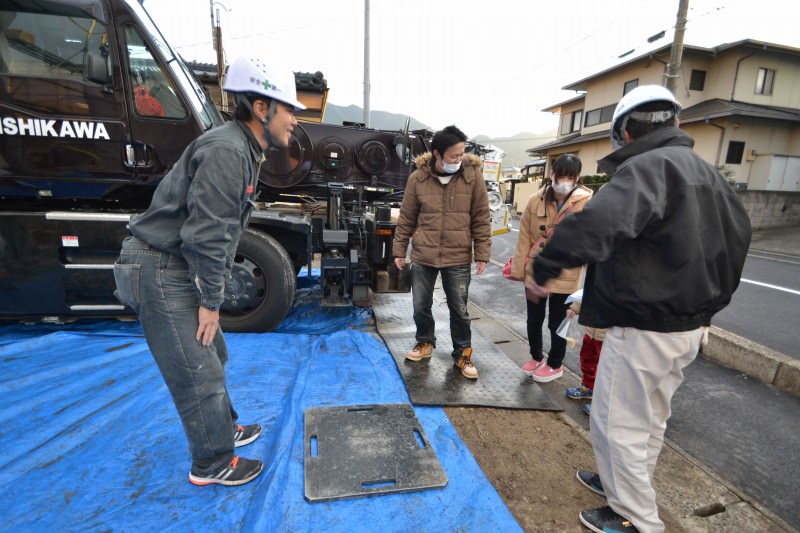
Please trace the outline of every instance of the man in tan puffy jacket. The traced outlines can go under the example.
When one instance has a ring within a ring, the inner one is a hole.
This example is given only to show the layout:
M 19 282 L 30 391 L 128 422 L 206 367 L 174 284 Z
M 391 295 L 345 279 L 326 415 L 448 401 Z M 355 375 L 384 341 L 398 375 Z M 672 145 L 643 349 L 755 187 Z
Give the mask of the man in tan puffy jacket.
M 481 274 L 490 258 L 491 232 L 488 196 L 482 173 L 482 163 L 478 157 L 464 153 L 467 136 L 454 126 L 449 126 L 433 135 L 431 152 L 419 156 L 415 162 L 417 168 L 409 177 L 403 199 L 393 244 L 393 257 L 398 270 L 405 268 L 407 251 L 412 237 L 411 274 L 416 336 L 416 344 L 406 355 L 406 360 L 417 361 L 431 357 L 436 340 L 434 319 L 431 311 L 435 281 L 440 271 L 450 313 L 450 327 L 454 364 L 467 379 L 477 379 L 478 373 L 472 361 L 470 318 L 467 311 L 468 289 L 471 278 L 470 269 L 474 254 L 477 275 Z

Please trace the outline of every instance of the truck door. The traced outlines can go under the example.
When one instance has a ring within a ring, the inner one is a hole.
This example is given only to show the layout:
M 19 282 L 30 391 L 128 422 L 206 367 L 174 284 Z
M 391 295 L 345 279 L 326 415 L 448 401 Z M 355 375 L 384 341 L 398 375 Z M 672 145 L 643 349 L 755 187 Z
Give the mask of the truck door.
M 191 141 L 212 127 L 222 123 L 221 117 L 185 65 L 166 41 L 139 2 L 135 0 L 128 0 L 115 5 L 115 21 L 120 42 L 125 97 L 129 108 L 130 142 L 126 149 L 126 163 L 135 170 L 138 184 L 154 183 L 167 172 Z
M 128 135 L 128 127 L 125 117 L 125 99 L 114 51 L 114 34 L 108 6 L 100 0 L 85 0 L 80 2 L 18 0 L 0 4 L 0 197 L 74 198 L 99 198 L 109 190 L 134 179 L 134 173 L 122 161 L 123 146 Z

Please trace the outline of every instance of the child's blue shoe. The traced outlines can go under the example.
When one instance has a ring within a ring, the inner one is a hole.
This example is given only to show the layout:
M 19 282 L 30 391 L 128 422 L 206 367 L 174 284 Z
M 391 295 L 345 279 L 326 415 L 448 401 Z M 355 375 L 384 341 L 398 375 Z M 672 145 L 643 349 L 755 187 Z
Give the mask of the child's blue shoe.
M 565 392 L 567 397 L 573 399 L 592 399 L 593 390 L 589 388 L 582 384 L 580 387 L 573 387 L 567 388 Z

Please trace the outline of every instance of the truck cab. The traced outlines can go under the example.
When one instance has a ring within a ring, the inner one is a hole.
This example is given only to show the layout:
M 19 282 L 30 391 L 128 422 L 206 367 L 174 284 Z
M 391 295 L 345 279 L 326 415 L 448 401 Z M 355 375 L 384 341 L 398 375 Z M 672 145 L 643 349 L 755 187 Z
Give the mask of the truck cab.
M 131 216 L 147 207 L 157 184 L 192 140 L 224 121 L 207 94 L 137 0 L 0 0 L 0 311 L 0 320 L 60 322 L 85 317 L 132 316 L 132 311 L 114 299 L 113 266 Z M 369 290 L 408 290 L 408 282 L 392 268 L 391 241 L 394 229 L 390 211 L 399 201 L 415 155 L 427 151 L 426 133 L 374 131 L 357 124 L 345 126 L 305 123 L 297 129 L 291 147 L 271 153 L 260 177 L 260 200 L 240 243 L 222 310 L 222 326 L 230 331 L 268 331 L 280 323 L 293 302 L 296 277 L 302 266 L 320 261 L 324 305 L 341 305 L 367 301 Z
M 0 195 L 4 198 L 100 202 L 147 205 L 152 187 L 177 159 L 189 141 L 223 120 L 189 71 L 137 1 L 71 0 L 0 2 L 0 135 L 3 141 L 0 150 Z

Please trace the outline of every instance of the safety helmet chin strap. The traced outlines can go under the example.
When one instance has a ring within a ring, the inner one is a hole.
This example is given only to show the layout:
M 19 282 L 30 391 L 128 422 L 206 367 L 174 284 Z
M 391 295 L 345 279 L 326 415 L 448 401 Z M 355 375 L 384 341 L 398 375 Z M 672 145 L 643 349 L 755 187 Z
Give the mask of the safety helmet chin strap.
M 264 137 L 267 143 L 269 149 L 275 145 L 269 131 L 268 125 L 271 118 L 275 114 L 277 105 L 275 99 L 270 99 L 269 109 L 266 118 L 261 121 L 264 131 Z M 257 118 L 250 101 L 243 93 L 235 93 L 235 101 L 237 105 L 244 105 L 248 110 L 253 118 Z

